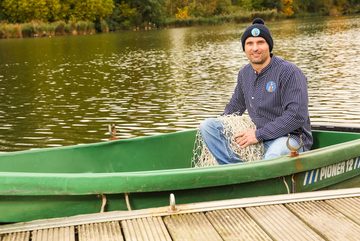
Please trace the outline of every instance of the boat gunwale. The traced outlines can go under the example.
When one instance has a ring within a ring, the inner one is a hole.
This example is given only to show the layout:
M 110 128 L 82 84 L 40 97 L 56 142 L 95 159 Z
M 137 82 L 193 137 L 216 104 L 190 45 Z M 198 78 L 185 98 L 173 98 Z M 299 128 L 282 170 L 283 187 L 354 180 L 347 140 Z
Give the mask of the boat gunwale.
M 81 148 L 100 147 L 100 146 L 115 145 L 119 143 L 128 142 L 135 142 L 149 139 L 158 138 L 161 136 L 171 136 L 180 135 L 186 133 L 196 132 L 196 129 L 188 129 L 186 130 L 182 130 L 174 132 L 167 133 L 163 133 L 158 135 L 146 136 L 141 136 L 132 138 L 124 139 L 118 139 L 100 142 L 92 143 L 83 143 L 74 145 L 62 146 L 52 147 L 36 148 L 25 150 L 5 152 L 0 152 L 0 156 L 10 156 L 20 154 L 40 153 L 57 151 L 60 150 L 69 150 Z M 358 134 L 360 139 L 360 132 L 351 131 L 351 129 L 346 129 L 346 131 L 340 131 L 335 129 L 333 130 L 328 127 L 320 126 L 319 129 L 315 129 L 314 128 L 313 132 L 340 134 Z M 321 130 L 320 128 L 325 128 Z M 343 144 L 342 142 L 338 144 Z

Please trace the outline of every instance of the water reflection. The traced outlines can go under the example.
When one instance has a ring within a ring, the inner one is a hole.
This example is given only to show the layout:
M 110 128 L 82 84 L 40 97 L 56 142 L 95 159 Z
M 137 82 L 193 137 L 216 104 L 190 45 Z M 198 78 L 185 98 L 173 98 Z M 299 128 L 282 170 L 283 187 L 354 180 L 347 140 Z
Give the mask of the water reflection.
M 196 127 L 202 119 L 221 113 L 233 90 L 238 69 L 247 62 L 239 41 L 240 35 L 246 25 L 235 25 L 171 29 L 147 32 L 128 32 L 113 34 L 42 39 L 0 40 L 0 151 L 11 151 L 43 147 L 95 142 L 107 139 L 107 125 L 112 122 L 118 126 L 120 139 L 181 130 Z M 311 119 L 315 123 L 327 122 L 354 125 L 360 123 L 360 114 L 359 99 L 360 87 L 356 80 L 360 72 L 358 62 L 360 54 L 360 24 L 359 17 L 331 19 L 325 18 L 298 20 L 288 20 L 269 23 L 275 42 L 274 53 L 295 63 L 303 69 L 309 80 L 309 87 Z

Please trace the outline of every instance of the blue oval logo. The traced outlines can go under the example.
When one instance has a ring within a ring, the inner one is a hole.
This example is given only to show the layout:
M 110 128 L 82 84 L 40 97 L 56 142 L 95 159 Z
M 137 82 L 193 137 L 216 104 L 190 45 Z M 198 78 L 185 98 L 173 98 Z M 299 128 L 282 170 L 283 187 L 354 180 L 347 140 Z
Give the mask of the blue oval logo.
M 252 36 L 256 37 L 260 35 L 260 30 L 257 28 L 253 28 L 251 31 Z
M 266 91 L 270 93 L 274 92 L 276 90 L 277 86 L 275 82 L 273 81 L 269 81 L 268 83 L 267 81 L 266 87 Z

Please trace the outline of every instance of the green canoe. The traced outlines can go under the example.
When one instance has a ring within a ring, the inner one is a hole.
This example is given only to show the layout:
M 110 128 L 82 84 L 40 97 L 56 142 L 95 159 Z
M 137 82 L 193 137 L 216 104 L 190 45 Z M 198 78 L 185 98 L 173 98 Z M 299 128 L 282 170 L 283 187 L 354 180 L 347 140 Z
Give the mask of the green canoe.
M 138 209 L 169 205 L 169 193 L 174 193 L 177 203 L 186 203 L 286 193 L 360 186 L 360 133 L 333 131 L 313 131 L 315 144 L 313 150 L 294 157 L 286 156 L 266 161 L 259 161 L 243 164 L 236 164 L 202 168 L 191 168 L 192 151 L 196 132 L 192 130 L 154 136 L 82 145 L 5 153 L 0 153 L 0 222 L 15 222 L 46 218 L 59 217 L 104 211 Z

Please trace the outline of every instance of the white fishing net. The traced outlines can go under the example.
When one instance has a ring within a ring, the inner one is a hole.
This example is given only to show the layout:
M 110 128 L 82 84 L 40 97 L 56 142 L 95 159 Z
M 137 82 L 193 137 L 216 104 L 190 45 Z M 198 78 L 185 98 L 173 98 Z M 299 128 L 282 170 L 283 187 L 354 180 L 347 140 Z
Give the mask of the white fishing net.
M 229 145 L 232 150 L 245 162 L 250 162 L 255 160 L 259 160 L 263 158 L 264 148 L 262 142 L 249 146 L 245 148 L 241 148 L 235 141 L 235 135 L 244 130 L 251 128 L 256 129 L 255 125 L 248 116 L 241 116 L 233 114 L 234 115 L 228 115 L 216 117 L 222 122 L 224 129 L 223 133 L 229 141 Z M 204 142 L 199 130 L 197 131 L 193 152 L 192 163 L 192 167 L 202 167 L 218 165 L 218 163 L 209 150 Z

